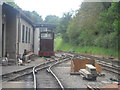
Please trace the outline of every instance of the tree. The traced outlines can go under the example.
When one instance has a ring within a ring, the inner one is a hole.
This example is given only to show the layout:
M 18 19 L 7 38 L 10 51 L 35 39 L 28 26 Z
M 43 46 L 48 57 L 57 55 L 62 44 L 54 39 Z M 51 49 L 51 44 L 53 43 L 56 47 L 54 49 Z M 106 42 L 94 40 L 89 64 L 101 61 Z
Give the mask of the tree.
M 72 13 L 70 12 L 66 12 L 68 13 L 64 13 L 63 17 L 61 19 L 59 26 L 57 28 L 57 32 L 62 34 L 62 37 L 64 41 L 70 41 L 68 40 L 67 29 L 69 24 L 72 19 Z
M 93 37 L 95 37 L 95 33 L 97 32 L 95 28 L 95 24 L 96 24 L 99 18 L 99 14 L 104 10 L 104 7 L 102 3 L 94 2 L 95 3 L 91 2 L 86 2 L 82 3 L 81 7 L 78 11 L 74 17 L 71 21 L 69 25 L 68 26 L 67 32 L 69 37 L 70 42 L 76 45 L 93 45 L 93 42 L 95 38 Z
M 118 48 L 118 40 L 120 36 L 120 20 L 120 10 L 117 8 L 120 8 L 120 2 L 113 3 L 91 2 L 86 2 L 82 3 L 81 7 L 78 11 L 75 16 L 67 21 L 66 17 L 64 18 L 62 18 L 62 20 L 59 27 L 60 27 L 59 32 L 62 33 L 63 38 L 66 42 L 66 38 L 71 44 L 75 45 L 88 46 L 97 46 L 107 48 L 111 48 L 117 50 Z
M 5 2 L 8 4 L 16 8 L 21 8 L 14 2 Z
M 16 8 L 24 12 L 27 17 L 31 19 L 34 24 L 38 24 L 43 23 L 43 20 L 41 16 L 35 11 L 29 12 L 31 11 L 24 11 L 14 2 L 5 2 L 10 5 L 11 5 L 11 6 Z
M 117 3 L 112 3 L 110 7 L 105 11 L 101 13 L 100 18 L 98 23 L 97 21 L 97 29 L 99 29 L 100 35 L 98 38 L 101 37 L 101 40 L 97 39 L 99 40 L 96 39 L 96 44 L 97 44 L 102 40 L 104 41 L 100 43 L 102 44 L 100 46 L 107 48 L 112 48 L 118 50 L 118 43 L 120 28 L 119 30 L 119 26 L 120 20 L 119 22 L 120 18 L 120 13 L 118 8 L 120 8 L 120 2 L 115 2 Z
M 31 11 L 25 11 L 23 12 L 27 15 L 26 16 L 30 18 L 34 24 L 39 24 L 43 23 L 43 20 L 41 16 L 35 11 L 29 12 Z
M 49 24 L 57 24 L 55 25 L 59 24 L 60 20 L 61 19 L 57 16 L 53 15 L 49 15 L 45 17 L 44 23 Z

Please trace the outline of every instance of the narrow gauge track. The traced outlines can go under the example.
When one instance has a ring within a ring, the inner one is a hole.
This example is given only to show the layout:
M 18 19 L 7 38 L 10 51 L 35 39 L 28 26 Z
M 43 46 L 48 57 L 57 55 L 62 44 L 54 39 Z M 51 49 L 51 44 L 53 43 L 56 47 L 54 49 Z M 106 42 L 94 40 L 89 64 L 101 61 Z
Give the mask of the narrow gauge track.
M 68 71 L 64 71 L 64 68 L 60 68 L 63 66 L 61 64 L 60 67 L 56 68 L 57 69 L 54 68 L 57 73 L 63 82 L 65 86 L 69 88 L 69 87 L 72 88 L 72 87 L 77 86 L 74 88 L 80 87 L 76 84 L 78 83 L 81 84 L 79 83 L 84 82 L 80 85 L 82 86 L 82 84 L 86 85 L 89 85 L 89 86 L 86 87 L 90 88 L 88 87 L 90 86 L 92 89 L 89 90 L 99 90 L 100 88 L 98 87 L 102 87 L 106 85 L 106 86 L 111 83 L 115 83 L 119 82 L 118 78 L 117 77 L 118 74 L 114 73 L 109 73 L 108 71 L 104 70 L 105 71 L 104 74 L 105 72 L 105 77 L 100 77 L 102 76 L 98 77 L 97 81 L 93 82 L 95 81 L 90 82 L 90 81 L 83 80 L 85 81 L 80 80 L 80 81 L 75 80 L 75 78 L 73 77 L 71 77 L 72 79 L 69 78 L 69 76 L 66 75 L 70 72 L 66 69 Z M 83 57 L 79 55 L 80 56 L 75 56 L 75 58 L 90 58 L 86 56 L 87 57 Z M 68 82 L 72 81 L 70 82 L 75 81 L 77 82 L 73 83 L 73 86 L 72 85 L 72 84 Z M 61 72 L 58 71 L 62 71 L 63 70 L 62 74 L 64 75 L 61 75 Z M 110 69 L 114 71 L 112 68 Z M 105 63 L 107 63 L 106 61 Z M 84 85 L 83 87 L 85 87 Z M 67 64 L 68 66 L 68 63 Z M 58 69 L 60 70 L 57 70 Z
M 32 66 L 18 71 L 17 71 L 5 74 L 1 76 L 0 77 L 2 77 L 2 82 L 14 81 L 15 79 L 28 75 L 34 73 L 32 71 L 34 67 L 35 66 Z M 50 64 L 50 63 L 58 61 L 57 60 L 57 58 L 53 58 L 52 60 L 48 60 L 43 63 L 42 63 L 36 66 L 39 68 L 45 66 L 46 64 Z
M 73 55 L 77 58 L 87 58 L 95 60 L 99 65 L 103 67 L 104 70 L 114 73 L 118 75 L 120 75 L 120 64 L 119 66 L 120 62 L 119 60 L 117 61 L 111 60 L 113 59 L 103 58 L 105 57 L 102 58 L 94 56 L 83 55 L 79 54 L 75 54 Z M 73 53 L 72 52 L 72 54 L 73 54 Z
M 17 71 L 5 74 L 1 76 L 0 77 L 2 77 L 2 82 L 7 82 L 15 79 L 19 77 L 21 77 L 25 75 L 30 74 L 33 67 L 28 67 L 30 68 L 27 68 Z
M 46 67 L 38 69 L 36 70 L 39 71 L 38 74 L 35 74 L 36 68 L 38 67 L 34 67 L 33 69 L 34 83 L 34 89 L 36 90 L 38 88 L 62 88 L 60 89 L 64 90 L 64 87 L 59 79 L 56 75 L 52 70 L 52 69 L 54 66 L 67 60 L 71 60 L 72 56 L 68 55 L 64 55 L 66 54 L 62 55 L 65 57 L 63 58 L 58 59 L 60 60 L 56 60 L 58 61 L 54 63 L 49 66 L 48 67 L 50 68 L 46 69 L 48 68 Z M 47 73 L 48 70 L 49 73 Z M 49 74 L 50 72 L 51 74 L 51 75 Z M 54 76 L 51 76 L 52 74 Z
M 96 57 L 92 57 L 94 56 L 90 57 L 88 57 L 94 59 L 99 65 L 103 67 L 104 70 L 114 73 L 120 75 L 120 69 L 118 68 L 120 68 L 119 64 L 117 65 L 111 62 L 113 61 L 109 59 L 104 59 Z M 118 63 L 119 63 L 119 62 L 118 61 Z
M 93 56 L 84 56 L 83 54 L 83 57 L 87 57 L 95 60 L 98 64 L 102 66 L 104 70 L 106 70 L 116 74 L 120 75 L 120 65 L 119 67 L 120 61 L 119 60 L 117 61 L 110 59 L 112 58 L 108 59 L 110 58 L 105 58 L 103 57 L 101 58 Z
M 53 82 L 57 82 L 56 81 L 59 83 L 58 86 L 59 88 L 59 86 L 64 90 L 64 87 L 59 79 L 55 74 L 55 72 L 53 72 L 52 67 L 53 69 L 55 65 L 56 66 L 58 64 L 64 62 L 68 57 L 70 60 L 70 56 L 71 58 L 75 55 L 72 56 L 68 54 L 70 53 L 66 53 L 62 55 L 58 58 L 54 60 L 53 61 L 54 57 L 51 61 L 48 61 L 39 65 L 38 65 L 35 67 L 34 68 L 32 67 L 28 68 L 30 69 L 30 72 L 26 73 L 26 70 L 24 75 L 17 74 L 18 76 L 13 77 L 15 75 L 12 76 L 13 78 L 8 79 L 7 80 L 5 76 L 4 81 L 15 80 L 15 79 L 23 76 L 24 77 L 26 75 L 32 74 L 33 73 L 34 75 L 34 87 L 35 89 L 40 88 L 36 85 L 42 85 L 38 83 L 36 79 L 35 72 L 36 71 L 46 72 L 46 69 L 49 67 L 48 71 L 56 78 L 56 80 L 54 79 Z M 110 63 L 100 60 L 96 59 L 92 57 L 94 59 L 98 62 L 103 62 L 100 64 L 105 63 L 106 66 L 106 64 L 110 64 Z M 80 55 L 76 57 L 79 57 L 77 58 L 81 57 L 86 58 L 91 58 L 86 56 L 85 57 L 81 55 Z M 50 80 L 54 78 L 52 77 L 51 79 L 50 77 Z M 112 71 L 111 72 L 115 70 L 111 69 Z M 108 67 L 111 65 L 107 65 Z M 9 73 L 8 76 L 10 76 Z M 114 66 L 113 64 L 112 67 Z M 31 71 L 33 70 L 34 72 Z M 62 59 L 64 60 L 61 60 Z
M 116 74 L 120 75 L 120 67 L 115 65 L 110 64 L 112 63 L 107 63 L 103 61 L 102 62 L 97 60 L 95 60 L 99 63 L 98 64 L 102 66 L 104 70 L 106 70 Z
M 70 61 L 70 55 L 63 54 L 65 55 L 62 54 L 60 57 L 54 58 L 56 57 L 52 58 L 50 59 L 52 60 L 49 60 L 43 63 L 33 67 L 26 68 L 22 70 L 10 73 L 2 75 L 2 82 L 15 81 L 21 81 L 24 77 L 24 80 L 26 76 L 27 77 L 28 75 L 28 77 L 32 75 L 33 73 L 33 77 L 34 76 L 32 80 L 35 80 L 33 81 L 34 85 L 34 89 L 38 88 L 37 87 L 37 85 L 40 85 L 36 83 L 38 83 L 36 79 L 36 75 L 35 75 L 37 70 L 37 72 L 41 71 L 45 72 L 45 68 L 46 69 L 51 66 L 52 67 L 58 63 L 62 62 L 66 60 L 66 58 L 69 58 Z M 53 73 L 49 68 L 51 74 L 52 74 L 53 76 L 52 76 L 51 80 L 53 80 L 53 82 L 56 82 L 57 80 L 58 84 L 57 86 L 59 87 L 52 87 L 55 88 L 64 88 L 62 87 L 61 87 L 59 79 L 56 78 L 57 76 L 53 75 L 54 74 Z M 55 78 L 54 80 L 53 77 L 54 76 Z

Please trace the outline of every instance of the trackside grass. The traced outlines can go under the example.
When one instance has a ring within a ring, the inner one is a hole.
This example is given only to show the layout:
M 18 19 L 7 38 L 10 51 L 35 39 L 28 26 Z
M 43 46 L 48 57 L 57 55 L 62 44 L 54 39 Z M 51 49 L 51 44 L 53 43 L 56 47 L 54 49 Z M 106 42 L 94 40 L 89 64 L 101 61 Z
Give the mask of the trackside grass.
M 55 41 L 55 52 L 57 50 L 70 51 L 75 51 L 77 53 L 87 53 L 100 55 L 107 56 L 111 56 L 118 57 L 118 51 L 113 50 L 111 49 L 98 47 L 90 46 L 83 46 L 85 47 L 79 46 L 74 46 L 68 43 L 63 41 L 62 38 L 56 38 Z

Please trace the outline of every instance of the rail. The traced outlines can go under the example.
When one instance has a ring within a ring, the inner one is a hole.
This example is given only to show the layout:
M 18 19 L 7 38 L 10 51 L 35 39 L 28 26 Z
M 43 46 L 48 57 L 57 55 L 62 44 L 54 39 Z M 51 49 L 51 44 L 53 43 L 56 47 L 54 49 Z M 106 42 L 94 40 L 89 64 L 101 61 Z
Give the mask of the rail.
M 35 68 L 41 65 L 44 65 L 46 62 L 43 63 L 38 65 L 34 67 L 33 68 L 33 78 L 34 86 L 34 90 L 37 90 L 37 82 L 35 72 Z
M 55 65 L 59 63 L 57 61 L 56 63 L 49 67 L 49 71 L 55 78 L 62 89 L 63 90 L 64 90 L 64 87 L 58 78 L 55 74 L 56 73 L 52 73 L 54 72 L 50 69 Z
M 119 62 L 117 63 L 119 64 L 116 64 L 112 63 L 111 59 L 101 58 L 93 56 L 85 55 L 76 54 L 75 57 L 79 58 L 83 58 L 94 59 L 98 64 L 102 66 L 104 70 L 115 73 L 116 74 L 120 75 L 120 70 L 119 67 L 120 69 Z
M 34 90 L 38 89 L 37 88 L 37 83 L 35 73 L 35 66 L 33 69 L 33 73 L 34 85 Z
M 56 63 L 50 66 L 48 69 L 49 72 L 53 75 L 62 89 L 62 90 L 64 90 L 64 87 L 63 85 L 54 72 L 51 70 L 53 66 L 54 67 L 56 65 L 60 63 L 64 62 L 70 59 L 71 59 L 66 56 L 66 58 L 64 57 L 65 60 L 60 61 L 55 63 Z M 72 57 L 74 57 L 72 56 Z M 66 59 L 67 58 L 67 59 Z
M 34 83 L 34 90 L 37 90 L 37 79 L 36 79 L 36 76 L 35 74 L 37 70 L 36 68 L 38 68 L 39 66 L 44 65 L 50 63 L 50 62 L 54 62 L 54 61 L 48 61 L 48 62 L 45 62 L 34 67 L 33 67 L 33 83 Z M 44 67 L 40 69 L 46 68 L 46 67 Z M 49 67 L 47 66 L 47 67 Z

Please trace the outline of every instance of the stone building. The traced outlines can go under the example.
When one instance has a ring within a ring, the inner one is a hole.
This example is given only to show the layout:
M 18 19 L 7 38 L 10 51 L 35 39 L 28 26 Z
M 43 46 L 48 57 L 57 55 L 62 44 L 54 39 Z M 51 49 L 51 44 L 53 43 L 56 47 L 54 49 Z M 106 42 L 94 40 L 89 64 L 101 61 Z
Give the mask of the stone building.
M 52 27 L 55 27 L 49 24 L 44 24 L 34 25 L 30 19 L 20 10 L 9 5 L 5 3 L 2 4 L 0 4 L 0 57 L 5 57 L 6 55 L 7 54 L 10 60 L 11 59 L 16 60 L 18 56 L 19 57 L 22 57 L 24 50 L 25 49 L 33 52 L 38 55 L 38 54 L 40 47 L 40 30 L 50 30 L 48 29 Z
M 2 57 L 2 4 L 0 4 L 0 57 Z
M 32 51 L 33 51 L 33 35 L 34 27 L 32 22 L 22 11 L 15 8 L 7 4 L 3 3 L 0 7 L 0 56 L 4 57 L 6 54 L 7 53 L 10 59 L 16 59 L 18 56 L 21 57 L 24 51 L 24 49 L 26 49 Z

